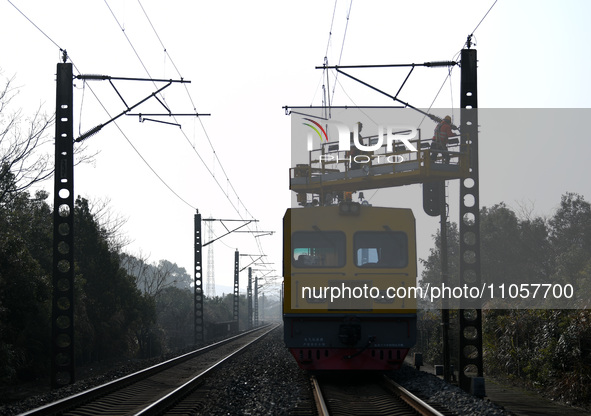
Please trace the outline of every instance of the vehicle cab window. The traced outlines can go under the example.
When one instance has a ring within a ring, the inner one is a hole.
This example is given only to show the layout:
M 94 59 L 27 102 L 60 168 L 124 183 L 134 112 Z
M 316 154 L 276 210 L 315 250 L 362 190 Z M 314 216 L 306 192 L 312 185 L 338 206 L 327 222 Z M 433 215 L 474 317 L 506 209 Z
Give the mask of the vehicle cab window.
M 408 264 L 408 239 L 406 233 L 394 231 L 361 231 L 354 234 L 354 259 L 356 267 L 371 268 L 405 268 Z
M 292 233 L 292 265 L 295 267 L 304 268 L 343 267 L 345 264 L 345 248 L 346 242 L 345 233 L 338 231 L 311 231 L 313 232 L 302 231 Z

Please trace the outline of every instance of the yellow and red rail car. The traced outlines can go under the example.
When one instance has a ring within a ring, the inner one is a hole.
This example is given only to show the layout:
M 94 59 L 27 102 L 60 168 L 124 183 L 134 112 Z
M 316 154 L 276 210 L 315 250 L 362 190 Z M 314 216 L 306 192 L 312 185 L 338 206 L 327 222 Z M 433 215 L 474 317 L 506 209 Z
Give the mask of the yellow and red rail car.
M 415 288 L 417 275 L 415 219 L 411 209 L 376 207 L 350 202 L 344 202 L 338 205 L 287 209 L 284 219 L 284 291 L 283 314 L 285 343 L 301 368 L 311 370 L 392 370 L 400 367 L 408 351 L 416 342 L 416 302 L 412 296 L 402 296 L 406 291 L 399 288 Z

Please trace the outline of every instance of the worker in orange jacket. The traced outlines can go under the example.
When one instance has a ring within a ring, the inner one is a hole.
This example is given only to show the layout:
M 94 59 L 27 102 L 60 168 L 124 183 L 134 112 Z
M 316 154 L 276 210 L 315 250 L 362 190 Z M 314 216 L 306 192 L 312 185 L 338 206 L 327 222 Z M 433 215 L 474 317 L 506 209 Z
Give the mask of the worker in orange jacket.
M 449 137 L 458 136 L 460 133 L 454 133 L 453 130 L 458 128 L 451 124 L 451 118 L 448 114 L 444 119 L 439 121 L 434 131 L 434 135 L 431 147 L 431 159 L 434 160 L 441 154 L 443 159 L 445 163 L 449 163 L 450 157 L 449 153 L 447 153 L 447 145 Z

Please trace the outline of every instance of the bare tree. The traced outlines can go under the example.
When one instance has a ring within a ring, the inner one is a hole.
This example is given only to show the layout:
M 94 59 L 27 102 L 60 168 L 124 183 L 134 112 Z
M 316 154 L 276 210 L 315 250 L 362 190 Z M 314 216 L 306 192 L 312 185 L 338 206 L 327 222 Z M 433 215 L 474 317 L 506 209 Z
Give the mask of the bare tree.
M 6 203 L 10 197 L 28 189 L 52 176 L 54 172 L 54 149 L 52 145 L 54 141 L 53 128 L 55 121 L 55 115 L 48 116 L 42 112 L 42 105 L 30 116 L 24 117 L 22 110 L 11 111 L 9 106 L 18 93 L 18 89 L 13 86 L 14 78 L 4 80 L 0 88 L 0 204 Z M 75 165 L 92 162 L 97 153 L 88 154 L 86 144 L 80 144 L 74 149 Z
M 43 114 L 40 107 L 31 117 L 24 118 L 21 111 L 9 113 L 9 105 L 18 92 L 12 86 L 14 79 L 8 79 L 0 91 L 0 204 L 4 203 L 13 195 L 23 191 L 53 175 L 53 168 L 51 154 L 45 153 L 40 150 L 44 145 L 52 141 L 52 137 L 48 135 L 48 129 L 54 124 L 54 117 Z
M 129 245 L 132 241 L 129 237 L 124 234 L 122 230 L 123 226 L 127 223 L 127 218 L 113 211 L 110 206 L 110 198 L 103 198 L 95 200 L 89 202 L 90 207 L 96 220 L 100 226 L 105 238 L 108 242 L 111 249 L 119 253 L 125 246 Z
M 121 253 L 121 267 L 128 272 L 127 273 L 135 278 L 136 287 L 138 287 L 143 293 L 147 292 L 145 281 L 148 280 L 148 272 L 151 266 L 148 262 L 149 256 L 141 252 L 136 255 L 132 255 L 127 253 Z
M 174 264 L 165 260 L 161 260 L 157 263 L 148 264 L 149 256 L 141 253 L 137 256 L 124 253 L 121 257 L 122 258 L 121 267 L 127 271 L 127 273 L 135 277 L 136 286 L 145 294 L 151 297 L 157 297 L 166 287 L 174 286 L 177 282 L 177 275 L 178 267 Z

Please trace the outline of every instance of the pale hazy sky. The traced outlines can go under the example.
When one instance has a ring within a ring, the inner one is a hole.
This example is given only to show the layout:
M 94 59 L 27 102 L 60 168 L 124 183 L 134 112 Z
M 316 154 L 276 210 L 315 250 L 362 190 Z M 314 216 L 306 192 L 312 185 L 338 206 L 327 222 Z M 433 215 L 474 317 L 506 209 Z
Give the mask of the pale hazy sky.
M 91 199 L 110 198 L 112 210 L 128 218 L 125 231 L 133 241 L 128 251 L 151 254 L 150 260 L 168 259 L 193 272 L 193 215 L 197 207 L 206 218 L 257 218 L 259 230 L 273 230 L 277 233 L 257 239 L 279 275 L 281 270 L 281 225 L 283 213 L 289 205 L 290 121 L 281 106 L 322 105 L 322 71 L 314 69 L 327 57 L 329 65 L 410 63 L 454 59 L 494 1 L 353 1 L 304 1 L 115 1 L 81 1 L 14 0 L 0 2 L 0 67 L 4 77 L 13 77 L 21 92 L 15 104 L 30 114 L 41 104 L 47 113 L 54 112 L 56 63 L 61 59 L 58 46 L 67 50 L 77 73 L 127 77 L 180 78 L 192 81 L 187 86 L 173 85 L 163 94 L 173 113 L 210 112 L 212 117 L 179 119 L 183 128 L 123 117 L 88 140 L 89 152 L 99 151 L 94 164 L 76 167 L 75 193 Z M 479 108 L 563 109 L 591 107 L 589 70 L 591 63 L 589 51 L 591 3 L 587 1 L 548 1 L 499 0 L 474 33 L 479 62 Z M 591 202 L 587 161 L 591 146 L 588 130 L 589 111 L 542 111 L 523 114 L 523 126 L 509 113 L 492 111 L 481 117 L 481 207 L 504 201 L 515 210 L 527 205 L 538 215 L 551 215 L 564 191 L 578 192 Z M 457 67 L 434 100 L 447 75 L 446 68 L 416 68 L 399 97 L 416 107 L 459 107 L 459 71 Z M 101 103 L 112 116 L 125 109 L 108 82 L 75 83 L 75 135 L 109 119 Z M 391 191 L 380 191 L 371 203 L 414 208 L 417 219 L 419 257 L 426 257 L 439 221 L 422 213 L 421 188 L 417 185 Z M 231 286 L 234 248 L 251 255 L 260 252 L 254 237 L 241 233 L 215 243 L 217 283 Z M 328 87 L 337 105 L 390 105 L 389 100 L 345 78 L 331 75 Z M 395 94 L 406 75 L 407 69 L 379 69 L 354 73 L 377 87 Z M 115 83 L 129 105 L 154 92 L 152 83 Z M 450 184 L 451 220 L 457 221 L 457 183 Z M 163 111 L 154 99 L 136 112 Z M 140 158 L 139 154 L 179 197 L 172 193 Z M 555 132 L 541 140 L 540 131 Z M 39 27 L 35 28 L 14 6 Z M 241 274 L 241 286 L 245 285 L 246 273 Z

